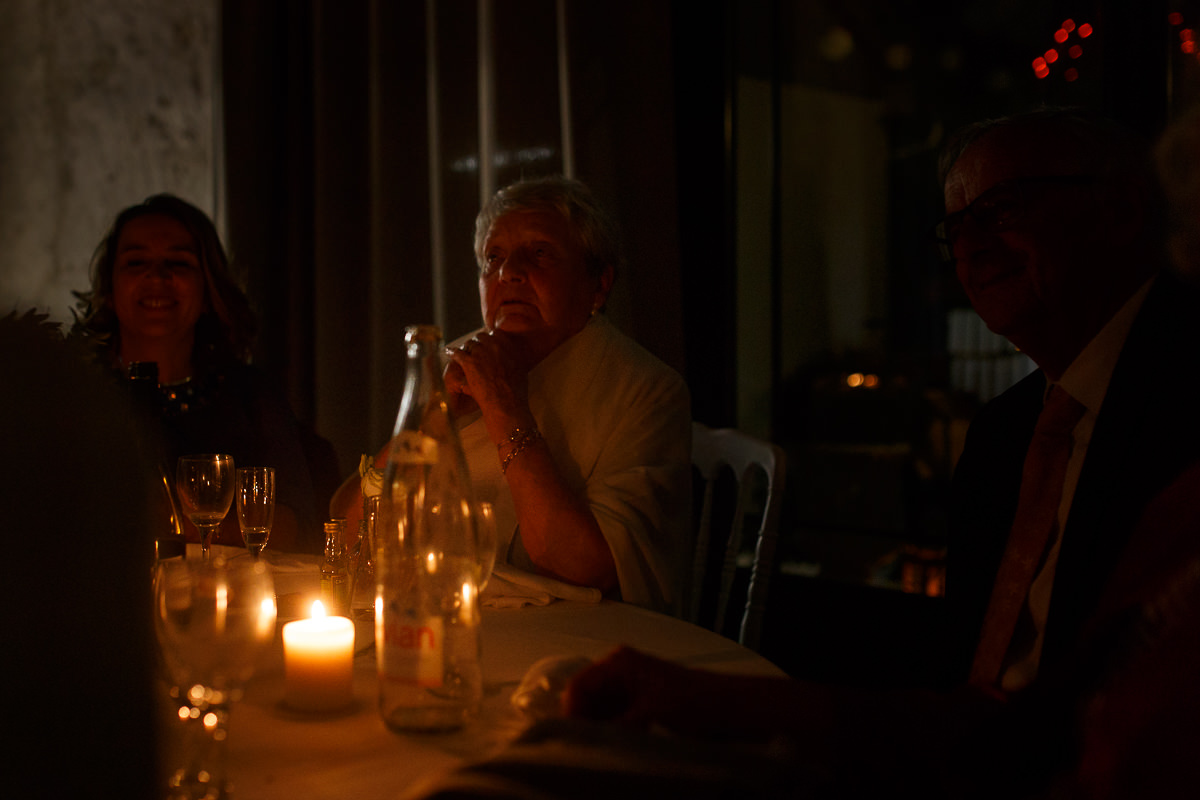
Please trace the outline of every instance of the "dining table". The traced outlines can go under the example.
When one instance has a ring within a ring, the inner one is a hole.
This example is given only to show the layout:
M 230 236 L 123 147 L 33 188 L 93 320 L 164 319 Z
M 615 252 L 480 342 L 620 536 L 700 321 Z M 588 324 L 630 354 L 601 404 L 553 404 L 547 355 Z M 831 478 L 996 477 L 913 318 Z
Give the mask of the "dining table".
M 605 655 L 624 644 L 678 664 L 736 674 L 782 676 L 786 673 L 766 658 L 726 637 L 673 616 L 623 602 L 560 592 L 576 599 L 562 599 L 549 592 L 533 592 L 513 598 L 482 593 L 481 652 L 484 694 L 480 712 L 458 731 L 434 733 L 397 733 L 386 727 L 377 709 L 378 682 L 372 613 L 373 580 L 360 582 L 350 614 L 355 630 L 351 702 L 343 708 L 328 712 L 302 712 L 286 704 L 282 626 L 305 615 L 310 599 L 320 598 L 320 557 L 272 551 L 268 548 L 260 557 L 272 570 L 279 611 L 275 637 L 259 659 L 254 674 L 231 709 L 227 743 L 227 771 L 234 797 L 247 799 L 402 798 L 415 787 L 465 764 L 496 756 L 538 720 L 533 707 L 514 702 L 514 694 L 558 665 L 576 665 Z M 214 545 L 214 557 L 249 558 L 245 551 Z

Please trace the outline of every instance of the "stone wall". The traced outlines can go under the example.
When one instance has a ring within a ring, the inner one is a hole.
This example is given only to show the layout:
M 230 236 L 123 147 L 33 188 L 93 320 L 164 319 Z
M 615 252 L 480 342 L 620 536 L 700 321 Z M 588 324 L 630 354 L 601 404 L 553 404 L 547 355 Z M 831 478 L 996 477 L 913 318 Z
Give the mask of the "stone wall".
M 161 190 L 177 194 L 219 218 L 220 172 L 214 133 L 218 119 L 218 0 L 4 0 L 0 5 L 0 314 L 36 307 L 59 320 L 70 321 L 71 291 L 87 288 L 90 255 L 118 210 Z

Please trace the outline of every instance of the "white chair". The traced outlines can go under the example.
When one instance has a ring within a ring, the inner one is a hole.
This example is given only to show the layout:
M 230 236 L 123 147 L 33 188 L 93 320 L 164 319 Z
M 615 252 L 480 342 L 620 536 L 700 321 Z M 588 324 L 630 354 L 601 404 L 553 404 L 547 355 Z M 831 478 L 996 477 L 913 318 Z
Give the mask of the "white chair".
M 696 521 L 692 570 L 685 583 L 683 616 L 689 621 L 707 626 L 719 633 L 724 633 L 727 616 L 737 613 L 734 603 L 742 604 L 738 642 L 755 651 L 759 649 L 781 513 L 785 471 L 785 454 L 781 447 L 732 429 L 711 429 L 699 423 L 693 423 L 692 461 L 701 478 L 703 487 L 702 501 Z M 711 550 L 718 545 L 714 538 L 714 502 L 722 472 L 731 471 L 736 487 L 736 497 L 729 531 L 715 533 L 724 548 L 716 594 L 715 612 L 710 625 L 701 619 L 701 601 L 707 585 Z M 755 472 L 760 472 L 765 480 L 766 495 L 761 500 L 761 516 L 754 544 L 747 592 L 744 601 L 732 596 L 738 558 L 742 550 L 746 517 L 756 510 Z

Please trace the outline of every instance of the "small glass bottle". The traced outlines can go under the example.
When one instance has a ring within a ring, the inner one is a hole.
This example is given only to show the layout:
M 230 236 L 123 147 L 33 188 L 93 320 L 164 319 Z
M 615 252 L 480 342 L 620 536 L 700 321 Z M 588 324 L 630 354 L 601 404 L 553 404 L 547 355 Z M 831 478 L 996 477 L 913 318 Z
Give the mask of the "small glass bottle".
M 375 615 L 380 714 L 389 728 L 401 731 L 435 731 L 459 728 L 477 713 L 483 696 L 480 657 L 479 565 L 473 515 L 474 499 L 461 444 L 449 409 L 442 377 L 440 330 L 435 326 L 423 325 L 406 328 L 407 362 L 404 389 L 383 478 L 375 536 L 376 610 Z
M 321 567 L 321 595 L 329 615 L 349 616 L 349 599 L 350 577 L 345 545 L 346 520 L 342 518 L 334 518 L 324 524 L 325 537 L 324 560 Z

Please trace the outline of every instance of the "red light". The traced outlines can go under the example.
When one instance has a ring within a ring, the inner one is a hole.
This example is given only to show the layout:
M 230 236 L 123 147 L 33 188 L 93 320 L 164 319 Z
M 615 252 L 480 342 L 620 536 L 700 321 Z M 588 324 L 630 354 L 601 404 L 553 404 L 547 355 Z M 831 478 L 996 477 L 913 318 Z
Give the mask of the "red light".
M 1179 37 L 1181 41 L 1193 41 L 1195 38 L 1195 33 L 1193 29 L 1189 28 L 1184 28 L 1179 33 Z
M 1073 59 L 1078 59 L 1082 54 L 1082 49 L 1080 45 L 1072 45 L 1068 50 L 1068 55 Z
M 1190 54 L 1196 51 L 1196 43 L 1190 40 L 1181 43 L 1180 48 L 1182 53 Z
M 1043 64 L 1039 67 L 1035 67 L 1035 74 L 1038 79 L 1043 79 L 1048 76 L 1050 71 L 1048 67 Z
M 1075 81 L 1078 77 L 1078 71 L 1074 68 L 1068 68 L 1064 73 L 1064 77 L 1066 81 L 1071 82 Z
M 1180 12 L 1172 12 L 1168 14 L 1168 23 L 1173 26 L 1181 25 L 1183 16 Z
M 1041 57 L 1037 57 L 1032 61 L 1032 66 L 1035 71 L 1046 69 L 1047 65 L 1047 59 Z
M 1059 57 L 1058 51 L 1052 48 L 1046 51 L 1044 58 L 1046 63 L 1053 63 L 1057 61 Z
M 1078 35 L 1082 38 L 1087 38 L 1092 34 L 1093 30 L 1092 26 L 1087 23 L 1081 24 L 1078 29 Z
M 1074 20 L 1068 19 L 1063 22 L 1062 27 L 1063 30 L 1069 33 L 1075 29 L 1075 25 Z
M 1068 32 L 1060 27 L 1054 34 L 1054 38 L 1056 42 L 1061 43 L 1065 42 L 1068 37 Z

